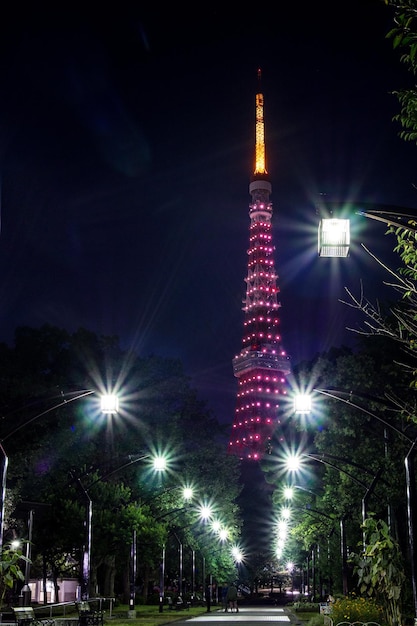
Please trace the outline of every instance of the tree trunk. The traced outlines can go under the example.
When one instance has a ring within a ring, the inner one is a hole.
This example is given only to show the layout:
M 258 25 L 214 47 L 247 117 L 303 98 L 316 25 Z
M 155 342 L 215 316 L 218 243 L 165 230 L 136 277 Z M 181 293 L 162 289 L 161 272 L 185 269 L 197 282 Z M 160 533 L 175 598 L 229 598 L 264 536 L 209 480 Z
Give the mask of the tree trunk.
M 150 574 L 149 570 L 149 566 L 145 566 L 144 570 L 143 581 L 143 600 L 145 605 L 147 602 L 148 596 L 149 582 Z
M 130 569 L 131 571 L 130 564 L 130 560 L 128 555 L 125 560 L 125 565 L 123 569 L 123 604 L 129 604 L 130 596 L 130 582 L 131 576 Z M 135 584 L 135 581 L 132 582 Z
M 115 555 L 110 555 L 104 559 L 105 570 L 104 575 L 103 590 L 103 594 L 105 598 L 115 597 L 115 591 L 114 587 L 116 568 L 116 562 Z

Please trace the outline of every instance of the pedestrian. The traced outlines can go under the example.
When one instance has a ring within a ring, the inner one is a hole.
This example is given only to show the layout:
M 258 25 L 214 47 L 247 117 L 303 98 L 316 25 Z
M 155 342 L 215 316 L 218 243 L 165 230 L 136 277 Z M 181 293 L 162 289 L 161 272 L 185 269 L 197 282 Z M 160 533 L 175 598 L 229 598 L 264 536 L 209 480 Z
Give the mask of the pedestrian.
M 234 608 L 236 612 L 239 612 L 237 601 L 237 589 L 233 582 L 228 588 L 227 595 L 227 601 L 228 606 L 229 608 L 232 613 Z
M 228 608 L 227 596 L 228 588 L 226 584 L 225 583 L 222 587 L 221 595 L 222 605 L 222 609 L 225 611 L 223 612 L 227 612 Z
M 206 602 L 207 612 L 210 612 L 211 610 L 211 597 L 212 589 L 210 584 L 207 584 L 206 587 L 205 594 L 205 598 Z

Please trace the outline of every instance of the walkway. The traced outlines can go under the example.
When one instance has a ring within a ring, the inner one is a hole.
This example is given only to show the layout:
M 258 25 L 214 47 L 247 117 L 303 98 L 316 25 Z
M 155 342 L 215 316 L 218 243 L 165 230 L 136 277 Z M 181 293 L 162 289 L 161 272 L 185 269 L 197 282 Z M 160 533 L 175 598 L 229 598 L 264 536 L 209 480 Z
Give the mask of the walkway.
M 278 622 L 288 624 L 292 622 L 297 624 L 299 620 L 294 620 L 290 612 L 283 607 L 273 606 L 241 606 L 238 613 L 224 612 L 224 610 L 214 608 L 209 612 L 202 615 L 185 620 L 187 623 L 194 622 L 204 623 L 208 625 L 212 623 L 226 623 L 231 622 L 234 624 L 242 623 L 255 625 L 263 622 Z M 182 622 L 176 622 L 177 625 Z

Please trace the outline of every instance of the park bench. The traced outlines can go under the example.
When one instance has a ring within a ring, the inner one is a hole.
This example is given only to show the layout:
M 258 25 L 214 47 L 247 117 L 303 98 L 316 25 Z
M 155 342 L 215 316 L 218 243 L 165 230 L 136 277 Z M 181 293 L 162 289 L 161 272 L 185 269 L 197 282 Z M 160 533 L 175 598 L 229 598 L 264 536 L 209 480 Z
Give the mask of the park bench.
M 15 620 L 17 626 L 54 626 L 54 620 L 46 618 L 40 618 L 36 617 L 33 607 L 16 607 L 12 609 L 14 614 Z
M 182 610 L 186 609 L 189 610 L 191 605 L 191 602 L 187 601 L 185 602 L 179 597 L 177 600 L 175 608 L 177 609 L 175 610 Z
M 103 611 L 93 610 L 87 601 L 76 602 L 76 607 L 78 612 L 79 620 L 79 626 L 103 626 L 104 619 L 104 615 Z
M 175 607 L 175 610 L 182 610 L 186 609 L 189 610 L 191 605 L 190 601 L 183 602 L 180 598 L 178 598 L 174 605 L 171 597 L 168 597 L 168 605 L 170 610 L 173 610 Z

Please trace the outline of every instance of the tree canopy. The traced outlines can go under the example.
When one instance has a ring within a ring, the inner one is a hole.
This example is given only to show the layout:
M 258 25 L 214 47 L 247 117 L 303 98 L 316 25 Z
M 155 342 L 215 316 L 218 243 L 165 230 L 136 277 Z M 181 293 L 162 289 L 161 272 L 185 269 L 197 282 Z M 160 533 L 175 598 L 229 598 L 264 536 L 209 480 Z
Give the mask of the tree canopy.
M 237 505 L 239 468 L 238 461 L 226 455 L 223 429 L 194 391 L 179 361 L 153 356 L 143 358 L 120 349 L 116 337 L 100 337 L 82 328 L 72 334 L 48 325 L 41 328 L 18 328 L 13 347 L 0 345 L 0 387 L 2 441 L 9 460 L 6 506 L 5 537 L 10 538 L 22 534 L 27 518 L 27 503 L 32 503 L 36 511 L 33 527 L 32 576 L 46 569 L 55 576 L 73 576 L 79 573 L 86 541 L 86 509 L 88 497 L 92 501 L 91 588 L 108 597 L 129 592 L 129 568 L 132 539 L 134 532 L 140 559 L 135 585 L 145 596 L 158 582 L 163 546 L 169 547 L 172 533 L 181 534 L 184 544 L 205 554 L 207 573 L 226 577 L 235 568 L 229 549 L 219 542 L 219 553 L 207 552 L 207 537 L 217 542 L 210 525 L 197 538 L 199 504 L 206 503 L 216 508 L 213 514 L 229 532 L 229 546 L 239 538 L 241 522 Z M 120 409 L 118 415 L 102 415 L 97 394 L 110 390 L 119 392 Z M 165 455 L 167 462 L 166 472 L 156 472 L 151 463 L 153 455 Z M 181 487 L 186 485 L 194 487 L 193 501 L 187 505 L 182 498 Z M 178 580 L 178 562 L 173 548 L 166 553 L 172 564 L 172 576 Z

